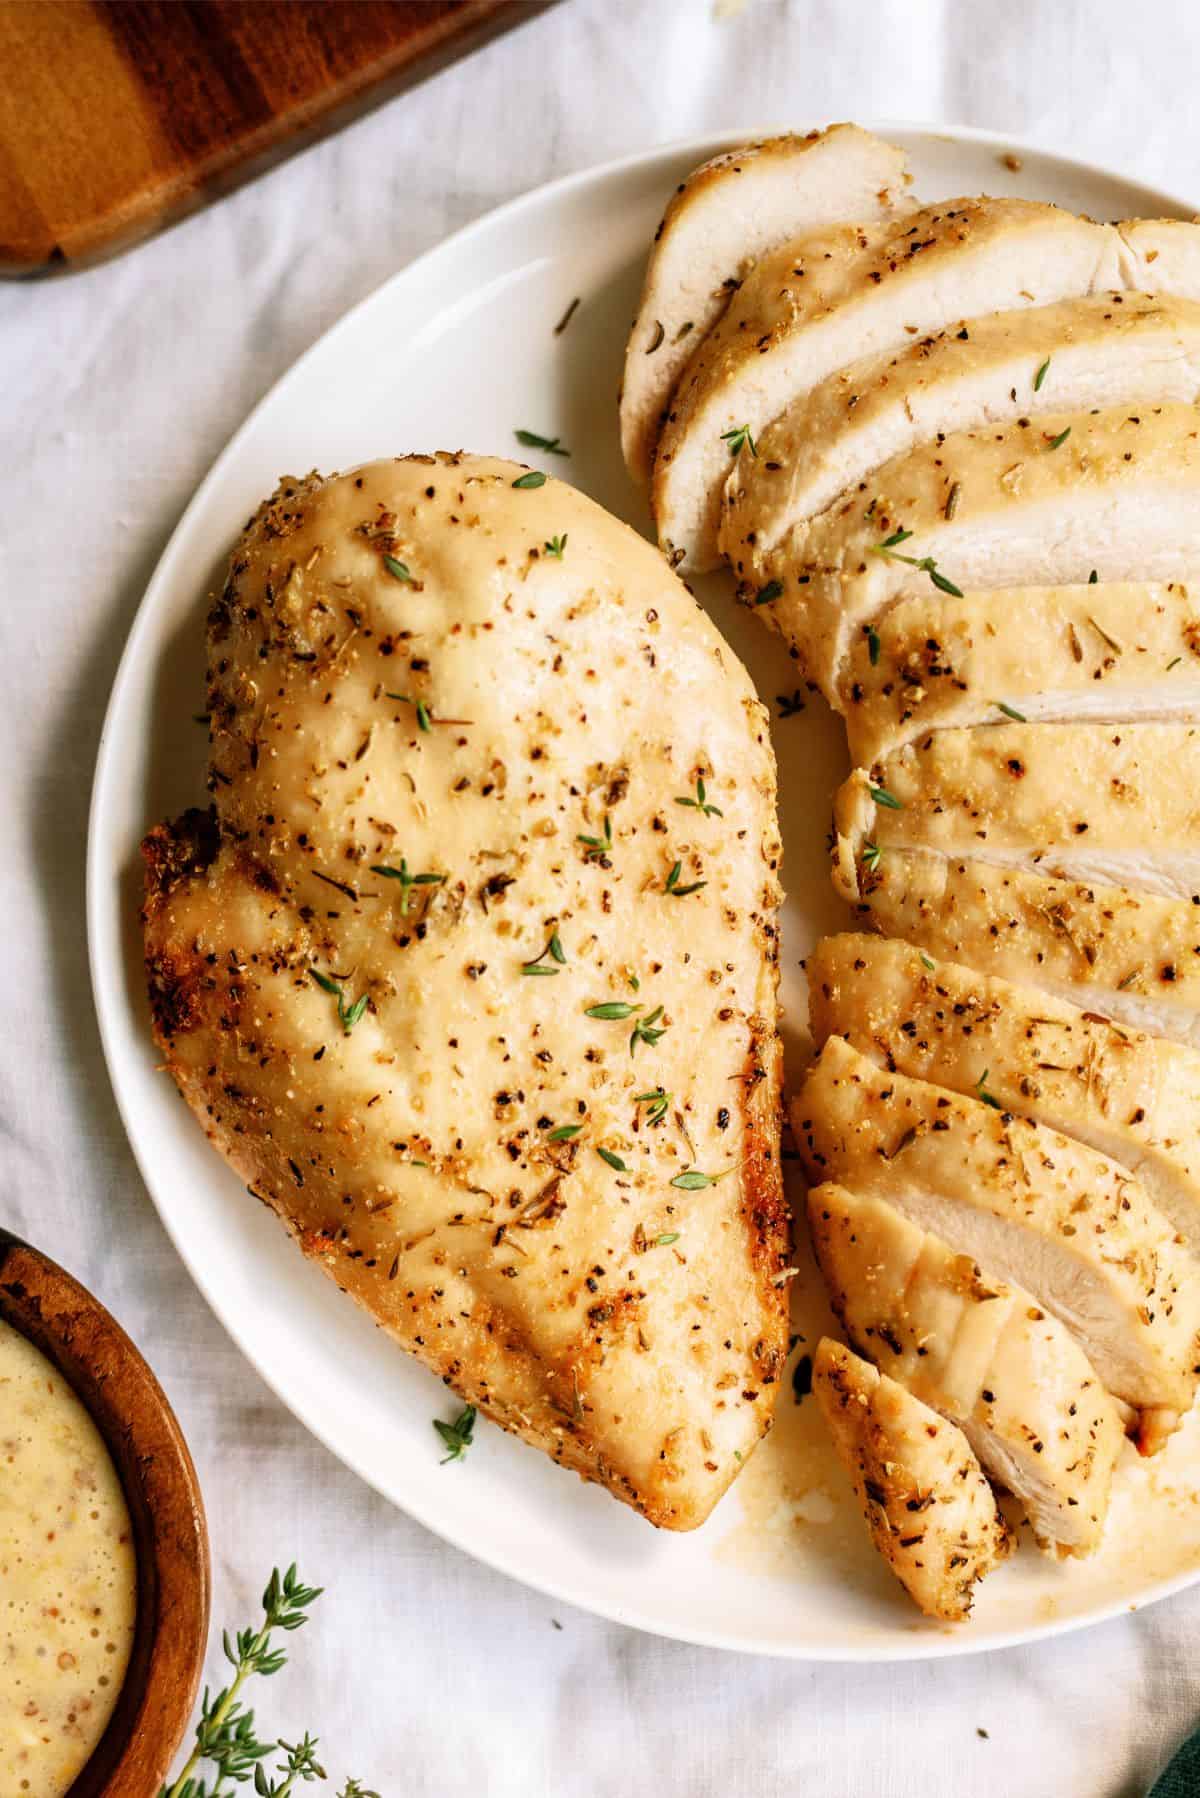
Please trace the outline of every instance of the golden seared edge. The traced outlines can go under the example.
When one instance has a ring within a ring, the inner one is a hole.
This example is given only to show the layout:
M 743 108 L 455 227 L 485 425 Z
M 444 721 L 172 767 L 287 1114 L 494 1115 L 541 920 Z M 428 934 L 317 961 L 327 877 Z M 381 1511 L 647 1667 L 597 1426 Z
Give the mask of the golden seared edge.
M 962 1621 L 971 1613 L 974 1585 L 1010 1553 L 1015 1543 L 976 1456 L 961 1430 L 841 1344 L 823 1337 L 814 1356 L 813 1390 L 839 1457 L 853 1483 L 875 1547 L 924 1614 L 949 1622 Z
M 146 838 L 145 950 L 154 1025 L 168 1068 L 214 1144 L 329 1275 L 465 1400 L 667 1528 L 701 1523 L 768 1425 L 787 1346 L 788 1226 L 779 1169 L 780 1056 L 776 1028 L 778 862 L 774 767 L 764 713 L 740 664 L 654 550 L 577 492 L 502 461 L 443 455 L 376 463 L 343 476 L 286 481 L 249 523 L 209 618 L 210 806 L 158 827 Z

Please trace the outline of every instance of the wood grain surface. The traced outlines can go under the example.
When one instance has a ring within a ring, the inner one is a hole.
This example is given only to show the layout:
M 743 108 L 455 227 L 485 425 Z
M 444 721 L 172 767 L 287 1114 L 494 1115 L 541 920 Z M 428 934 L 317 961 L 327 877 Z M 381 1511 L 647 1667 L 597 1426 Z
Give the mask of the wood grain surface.
M 0 0 L 0 276 L 40 274 L 99 260 L 158 230 L 430 74 L 497 32 L 527 20 L 554 0 Z
M 155 1798 L 191 1719 L 207 1642 L 210 1576 L 206 1523 L 194 1465 L 169 1403 L 141 1354 L 104 1307 L 59 1265 L 0 1227 L 0 1318 L 27 1337 L 59 1369 L 93 1417 L 122 1481 L 134 1535 L 138 1575 L 137 1611 L 133 1647 L 121 1693 L 101 1741 L 70 1789 L 69 1798 Z

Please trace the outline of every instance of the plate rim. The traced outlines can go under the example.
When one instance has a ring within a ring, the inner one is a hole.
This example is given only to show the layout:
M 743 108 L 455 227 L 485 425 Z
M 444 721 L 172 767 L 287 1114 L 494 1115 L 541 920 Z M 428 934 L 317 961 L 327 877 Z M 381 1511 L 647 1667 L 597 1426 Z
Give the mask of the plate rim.
M 132 1121 L 115 1038 L 116 1020 L 102 975 L 99 938 L 111 867 L 105 860 L 100 829 L 115 722 L 124 705 L 137 649 L 170 579 L 177 549 L 264 411 L 331 340 L 352 329 L 357 318 L 395 284 L 420 278 L 420 271 L 437 258 L 451 255 L 473 233 L 565 197 L 574 189 L 604 184 L 656 162 L 694 155 L 697 164 L 722 151 L 787 131 L 800 133 L 826 126 L 805 121 L 677 137 L 554 177 L 480 214 L 399 266 L 315 337 L 255 402 L 214 459 L 172 528 L 140 597 L 118 661 L 99 735 L 89 801 L 85 869 L 85 913 L 90 986 L 110 1088 L 138 1172 L 159 1220 L 196 1289 L 221 1327 L 289 1414 L 369 1488 L 458 1551 L 547 1598 L 647 1634 L 699 1647 L 818 1664 L 882 1665 L 973 1656 L 1046 1641 L 1158 1603 L 1200 1583 L 1200 1566 L 1150 1583 L 1134 1596 L 1118 1596 L 1082 1613 L 992 1632 L 985 1638 L 919 1631 L 876 1645 L 832 1644 L 824 1648 L 773 1639 L 755 1642 L 714 1629 L 664 1622 L 625 1603 L 575 1596 L 567 1583 L 517 1564 L 508 1550 L 480 1545 L 418 1497 L 399 1499 L 350 1450 L 336 1445 L 318 1422 L 300 1414 L 249 1344 L 234 1308 L 221 1305 L 218 1283 L 184 1246 L 173 1212 L 158 1197 L 155 1178 Z M 1191 201 L 1106 164 L 1066 154 L 1035 139 L 973 126 L 895 118 L 863 122 L 863 128 L 878 134 L 916 133 L 948 143 L 964 142 L 1042 158 L 1081 175 L 1136 187 L 1175 214 L 1196 215 Z

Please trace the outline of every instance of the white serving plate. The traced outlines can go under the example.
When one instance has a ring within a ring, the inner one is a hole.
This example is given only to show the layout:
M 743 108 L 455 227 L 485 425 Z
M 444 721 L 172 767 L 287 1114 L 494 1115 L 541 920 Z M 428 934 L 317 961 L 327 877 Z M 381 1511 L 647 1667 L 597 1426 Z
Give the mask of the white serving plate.
M 191 717 L 203 707 L 205 601 L 238 530 L 280 474 L 337 469 L 379 456 L 444 447 L 517 455 L 514 426 L 562 436 L 573 455 L 546 465 L 643 530 L 648 521 L 619 461 L 614 400 L 649 236 L 676 181 L 711 153 L 755 132 L 658 150 L 562 180 L 501 208 L 400 272 L 323 337 L 257 407 L 204 480 L 170 541 L 143 600 L 116 678 L 98 757 L 88 851 L 88 920 L 94 993 L 115 1094 L 148 1189 L 174 1242 L 219 1319 L 293 1413 L 339 1457 L 397 1505 L 464 1550 L 542 1591 L 635 1626 L 703 1644 L 812 1659 L 904 1659 L 989 1649 L 1079 1626 L 1176 1591 L 1200 1577 L 1200 1509 L 1190 1485 L 1200 1449 L 1196 1416 L 1152 1465 L 1127 1452 L 1104 1551 L 1091 1563 L 1054 1566 L 1028 1547 L 981 1589 L 973 1621 L 954 1631 L 918 1619 L 873 1554 L 810 1401 L 798 1406 L 784 1388 L 778 1426 L 704 1529 L 684 1537 L 660 1533 L 605 1495 L 485 1423 L 464 1466 L 442 1466 L 430 1418 L 452 1414 L 442 1384 L 404 1356 L 300 1254 L 215 1155 L 156 1063 L 144 994 L 138 924 L 140 839 L 148 825 L 202 800 L 205 739 Z M 845 920 L 828 884 L 825 843 L 831 793 L 845 766 L 840 727 L 817 699 L 777 725 L 785 849 L 784 998 L 794 1060 L 806 1006 L 800 959 L 821 931 Z M 1099 217 L 1192 212 L 1180 202 L 1098 169 L 980 132 L 877 126 L 909 150 L 919 195 L 930 199 L 983 191 L 1051 199 Z M 797 686 L 786 652 L 712 577 L 699 591 L 769 702 Z M 812 1346 L 824 1313 L 810 1267 L 796 1284 L 796 1327 Z M 581 303 L 561 336 L 552 329 L 576 295 Z

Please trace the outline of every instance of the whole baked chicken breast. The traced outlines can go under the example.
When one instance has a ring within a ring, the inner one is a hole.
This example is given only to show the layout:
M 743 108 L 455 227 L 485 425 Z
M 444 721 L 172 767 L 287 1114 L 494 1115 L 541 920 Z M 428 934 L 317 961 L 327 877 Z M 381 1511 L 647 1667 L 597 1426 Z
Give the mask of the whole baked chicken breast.
M 501 460 L 442 455 L 379 462 L 342 476 L 285 481 L 247 526 L 209 620 L 210 806 L 152 830 L 146 841 L 145 953 L 154 1028 L 169 1070 L 212 1142 L 320 1266 L 469 1403 L 664 1526 L 689 1529 L 705 1517 L 768 1425 L 786 1348 L 787 1221 L 780 1183 L 776 961 L 779 851 L 773 762 L 764 713 L 742 666 L 653 548 L 572 489 Z

